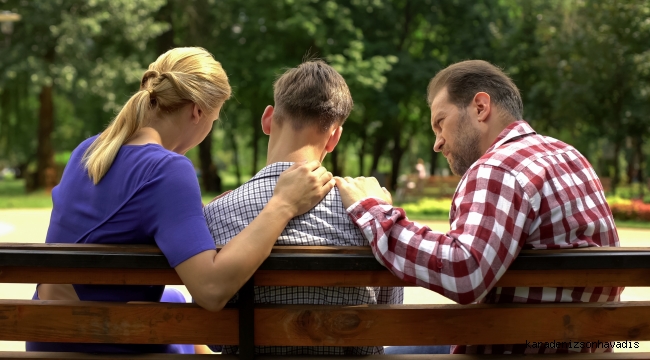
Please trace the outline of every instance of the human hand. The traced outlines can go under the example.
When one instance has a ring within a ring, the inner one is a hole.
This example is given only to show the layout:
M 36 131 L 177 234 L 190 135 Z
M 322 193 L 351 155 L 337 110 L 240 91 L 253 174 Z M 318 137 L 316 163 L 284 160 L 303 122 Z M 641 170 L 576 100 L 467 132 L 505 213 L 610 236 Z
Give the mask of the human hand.
M 347 177 L 343 178 L 339 177 L 335 177 L 336 183 L 339 189 L 344 207 L 347 208 L 361 199 L 372 197 L 378 198 L 392 205 L 392 197 L 389 191 L 384 187 L 380 186 L 376 178 L 372 177 L 361 177 L 355 178 Z
M 325 169 L 318 161 L 295 163 L 281 174 L 274 190 L 274 194 L 271 200 L 279 201 L 282 206 L 287 208 L 293 217 L 303 214 L 312 209 L 335 185 L 332 174 Z

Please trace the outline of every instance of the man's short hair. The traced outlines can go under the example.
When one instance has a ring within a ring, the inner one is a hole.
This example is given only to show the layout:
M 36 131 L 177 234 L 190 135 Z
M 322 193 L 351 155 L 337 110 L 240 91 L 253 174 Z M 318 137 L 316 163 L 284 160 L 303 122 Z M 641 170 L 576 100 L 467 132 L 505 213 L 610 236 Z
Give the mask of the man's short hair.
M 427 91 L 427 100 L 430 106 L 438 92 L 446 87 L 449 95 L 449 101 L 461 109 L 468 106 L 478 92 L 484 92 L 489 94 L 492 102 L 517 120 L 523 119 L 523 104 L 519 90 L 512 80 L 499 68 L 485 61 L 479 60 L 468 60 L 451 65 L 437 73 L 435 77 L 430 81 Z
M 295 130 L 300 130 L 305 126 L 316 125 L 321 132 L 326 132 L 335 124 L 342 125 L 349 115 L 353 106 L 351 94 L 343 77 L 333 68 L 321 60 L 310 60 L 288 70 L 274 82 L 274 94 L 275 108 L 274 119 L 280 123 L 288 120 Z

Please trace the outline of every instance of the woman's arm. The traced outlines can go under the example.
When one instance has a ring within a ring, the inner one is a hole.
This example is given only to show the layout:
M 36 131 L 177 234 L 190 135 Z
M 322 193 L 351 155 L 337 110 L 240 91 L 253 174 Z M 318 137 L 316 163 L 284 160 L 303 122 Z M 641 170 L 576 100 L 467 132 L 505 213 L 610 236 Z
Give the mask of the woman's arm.
M 198 305 L 212 311 L 217 311 L 223 308 L 227 302 L 243 285 L 268 256 L 275 242 L 291 219 L 310 210 L 334 187 L 334 181 L 331 174 L 316 161 L 313 161 L 302 165 L 296 164 L 281 174 L 272 197 L 257 218 L 248 225 L 241 233 L 236 236 L 218 253 L 212 250 L 202 252 L 181 263 L 175 269 Z

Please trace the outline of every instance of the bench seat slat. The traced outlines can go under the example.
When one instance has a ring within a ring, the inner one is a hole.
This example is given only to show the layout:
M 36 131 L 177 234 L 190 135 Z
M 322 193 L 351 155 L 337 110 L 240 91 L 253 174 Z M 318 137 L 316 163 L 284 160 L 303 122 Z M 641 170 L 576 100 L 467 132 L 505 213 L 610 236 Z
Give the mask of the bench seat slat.
M 552 354 L 519 356 L 513 355 L 467 355 L 463 354 L 453 355 L 442 354 L 438 355 L 394 355 L 350 356 L 268 356 L 260 355 L 255 357 L 256 360 L 275 360 L 282 358 L 293 360 L 358 360 L 362 359 L 375 360 L 495 360 L 499 359 L 508 360 L 515 359 L 536 360 L 645 360 L 650 359 L 650 353 L 599 353 L 597 354 Z M 0 359 L 43 360 L 96 360 L 107 359 L 130 360 L 145 360 L 152 359 L 171 360 L 198 359 L 238 360 L 238 356 L 230 355 L 209 355 L 150 354 L 135 355 L 121 354 L 99 355 L 95 354 L 40 352 L 0 352 Z
M 94 354 L 66 352 L 28 352 L 6 351 L 0 351 L 0 359 L 40 360 L 97 360 L 106 359 L 129 360 L 194 360 L 212 359 L 225 360 L 239 360 L 237 356 L 233 355 L 218 355 L 217 359 L 214 355 L 202 354 L 148 354 Z
M 530 341 L 637 341 L 650 340 L 650 302 L 623 302 L 616 303 L 507 304 L 489 305 L 365 305 L 341 307 L 306 305 L 280 306 L 261 306 L 255 310 L 255 345 L 323 346 L 419 345 L 470 344 L 515 344 Z
M 425 345 L 500 343 L 523 343 L 527 341 L 637 341 L 650 340 L 650 302 L 621 303 L 510 304 L 488 305 L 383 305 L 367 306 L 261 305 L 255 309 L 255 345 L 320 346 Z M 181 343 L 238 344 L 238 313 L 236 309 L 225 309 L 219 312 L 208 312 L 192 304 L 79 302 L 73 301 L 49 301 L 1 300 L 0 305 L 0 340 L 19 340 L 75 342 L 136 343 Z
M 0 300 L 0 340 L 21 340 L 61 342 L 102 343 L 122 343 L 181 344 L 237 344 L 239 327 L 238 310 L 229 308 L 217 312 L 209 312 L 194 304 L 156 303 L 125 303 L 60 301 Z

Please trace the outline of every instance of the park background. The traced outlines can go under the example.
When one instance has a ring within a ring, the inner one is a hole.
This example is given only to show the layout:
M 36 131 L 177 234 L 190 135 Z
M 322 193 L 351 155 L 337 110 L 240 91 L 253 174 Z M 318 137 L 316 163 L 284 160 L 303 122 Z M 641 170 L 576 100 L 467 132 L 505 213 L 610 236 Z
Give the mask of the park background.
M 279 74 L 309 58 L 323 58 L 346 78 L 355 102 L 338 147 L 323 164 L 337 176 L 377 175 L 398 197 L 400 189 L 415 188 L 399 200 L 409 215 L 443 231 L 451 202 L 434 184 L 421 190 L 410 179 L 418 159 L 424 160 L 428 174 L 443 176 L 450 174 L 445 158 L 432 151 L 434 141 L 425 96 L 427 83 L 440 69 L 464 59 L 485 59 L 503 68 L 520 88 L 524 103 L 524 118 L 539 132 L 572 144 L 590 160 L 605 186 L 624 246 L 649 246 L 650 194 L 648 190 L 650 117 L 650 1 L 644 0 L 287 0 L 0 0 L 0 70 L 0 242 L 43 242 L 52 205 L 49 190 L 55 185 L 76 144 L 102 130 L 132 93 L 138 90 L 140 78 L 147 65 L 168 49 L 179 46 L 202 46 L 212 53 L 227 71 L 234 94 L 224 107 L 219 121 L 204 142 L 186 155 L 194 162 L 206 201 L 222 191 L 239 186 L 265 165 L 267 139 L 258 123 L 265 106 L 273 103 L 272 84 Z M 34 285 L 1 285 L 0 298 L 30 298 Z M 406 302 L 446 301 L 422 289 L 408 289 Z M 649 300 L 647 289 L 630 288 L 624 292 L 624 300 Z M 20 348 L 21 344 L 0 342 L 0 348 Z

